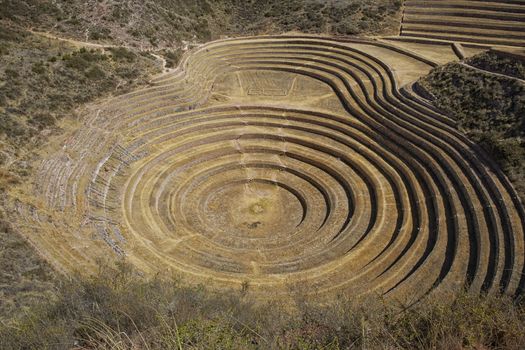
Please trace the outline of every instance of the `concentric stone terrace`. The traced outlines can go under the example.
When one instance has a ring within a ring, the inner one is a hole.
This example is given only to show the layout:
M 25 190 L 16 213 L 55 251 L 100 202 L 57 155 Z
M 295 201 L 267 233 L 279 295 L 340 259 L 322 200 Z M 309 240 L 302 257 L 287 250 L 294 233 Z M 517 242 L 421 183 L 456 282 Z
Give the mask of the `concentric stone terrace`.
M 525 47 L 525 0 L 408 0 L 403 3 L 405 8 L 401 31 L 401 38 L 408 40 L 440 40 L 479 44 L 517 46 Z
M 524 214 L 522 205 L 505 176 L 486 155 L 453 128 L 452 122 L 412 91 L 398 87 L 427 73 L 434 63 L 409 51 L 376 41 L 327 39 L 303 36 L 280 36 L 228 40 L 208 43 L 187 54 L 177 70 L 154 79 L 153 86 L 112 100 L 88 110 L 85 125 L 61 144 L 60 150 L 46 157 L 35 180 L 33 205 L 16 204 L 29 239 L 48 259 L 64 270 L 92 269 L 97 256 L 123 255 L 147 274 L 169 269 L 189 280 L 229 288 L 248 282 L 252 291 L 262 296 L 287 294 L 291 285 L 319 295 L 380 293 L 417 299 L 441 288 L 467 285 L 474 290 L 502 290 L 514 294 L 524 289 Z

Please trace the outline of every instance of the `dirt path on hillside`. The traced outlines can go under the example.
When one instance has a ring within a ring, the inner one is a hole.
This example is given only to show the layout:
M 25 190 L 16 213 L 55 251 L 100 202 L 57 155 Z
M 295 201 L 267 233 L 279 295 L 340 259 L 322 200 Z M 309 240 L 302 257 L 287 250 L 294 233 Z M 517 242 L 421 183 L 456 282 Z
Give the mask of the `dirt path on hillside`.
M 75 40 L 75 39 L 61 37 L 54 34 L 46 32 L 35 31 L 29 28 L 29 32 L 36 35 L 55 40 L 67 42 L 75 46 L 86 47 L 98 48 L 105 49 L 103 48 L 119 47 L 132 48 L 129 46 L 124 45 L 104 44 L 100 44 L 91 42 Z
M 171 70 L 170 68 L 166 68 L 166 59 L 160 55 L 152 53 L 167 48 L 162 48 L 154 50 L 152 49 L 145 49 L 141 47 L 138 48 L 127 45 L 102 44 L 85 41 L 82 41 L 70 38 L 64 38 L 48 32 L 35 31 L 29 28 L 29 32 L 36 35 L 50 39 L 66 42 L 74 46 L 79 47 L 84 47 L 101 49 L 114 48 L 125 48 L 131 50 L 138 50 L 142 52 L 147 52 L 158 60 L 161 68 L 164 73 L 167 69 Z

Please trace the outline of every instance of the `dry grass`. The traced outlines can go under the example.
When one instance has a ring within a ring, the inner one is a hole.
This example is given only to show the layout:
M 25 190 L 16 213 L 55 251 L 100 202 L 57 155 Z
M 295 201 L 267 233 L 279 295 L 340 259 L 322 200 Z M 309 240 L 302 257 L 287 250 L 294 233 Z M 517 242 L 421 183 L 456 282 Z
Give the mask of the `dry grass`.
M 13 315 L 23 313 L 26 305 L 30 305 L 37 300 L 41 300 L 51 295 L 56 278 L 56 274 L 36 253 L 23 237 L 14 232 L 11 225 L 7 222 L 3 212 L 0 211 L 0 320 L 13 316 Z
M 32 161 L 37 157 L 36 153 L 52 136 L 60 133 L 60 121 L 72 121 L 77 117 L 76 109 L 82 104 L 99 98 L 122 93 L 138 85 L 145 84 L 150 74 L 158 69 L 156 59 L 127 49 L 95 50 L 79 48 L 57 40 L 39 37 L 17 26 L 0 21 L 0 267 L 0 317 L 24 310 L 22 306 L 33 300 L 49 294 L 53 287 L 54 273 L 42 260 L 30 245 L 16 231 L 5 214 L 6 191 L 16 185 L 27 182 L 27 176 L 32 170 Z
M 0 54 L 0 168 L 0 187 L 4 188 L 10 185 L 19 177 L 24 178 L 30 171 L 30 163 L 33 151 L 49 140 L 50 135 L 60 133 L 59 121 L 66 119 L 72 120 L 77 116 L 76 109 L 80 106 L 96 99 L 124 93 L 137 86 L 145 85 L 151 74 L 157 71 L 157 62 L 153 57 L 123 48 L 103 49 L 93 49 L 79 48 L 58 40 L 38 36 L 18 27 L 0 21 L 0 46 L 3 50 Z
M 320 305 L 298 296 L 294 305 L 284 305 L 277 301 L 261 305 L 251 299 L 249 290 L 213 293 L 200 286 L 188 287 L 175 278 L 161 278 L 143 279 L 125 262 L 115 267 L 102 264 L 99 274 L 90 278 L 66 280 L 51 303 L 36 303 L 21 317 L 4 321 L 0 327 L 0 348 L 5 349 L 64 349 L 68 348 L 97 349 L 355 349 L 522 349 L 525 344 L 525 307 L 518 301 L 499 295 L 474 295 L 464 292 L 454 299 L 434 299 L 409 307 L 373 298 L 358 301 L 343 297 L 335 298 L 330 305 Z

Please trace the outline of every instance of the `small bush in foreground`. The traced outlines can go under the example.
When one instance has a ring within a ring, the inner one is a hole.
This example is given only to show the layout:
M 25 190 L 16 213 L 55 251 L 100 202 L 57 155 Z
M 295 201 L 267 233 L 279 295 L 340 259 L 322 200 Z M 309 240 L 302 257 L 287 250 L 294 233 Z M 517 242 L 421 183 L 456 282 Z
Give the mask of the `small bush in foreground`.
M 261 305 L 253 302 L 246 291 L 234 291 L 215 294 L 202 287 L 187 287 L 176 279 L 144 279 L 126 264 L 120 264 L 115 268 L 104 266 L 96 276 L 64 282 L 53 302 L 34 304 L 22 318 L 6 320 L 0 325 L 0 349 L 66 349 L 75 347 L 85 349 L 358 349 L 426 349 L 430 348 L 447 349 L 522 349 L 525 345 L 525 309 L 522 304 L 500 295 L 483 296 L 461 293 L 453 300 L 434 300 L 407 307 L 387 303 L 379 299 L 355 300 L 336 297 L 330 305 L 318 305 L 298 296 L 292 306 L 275 301 Z

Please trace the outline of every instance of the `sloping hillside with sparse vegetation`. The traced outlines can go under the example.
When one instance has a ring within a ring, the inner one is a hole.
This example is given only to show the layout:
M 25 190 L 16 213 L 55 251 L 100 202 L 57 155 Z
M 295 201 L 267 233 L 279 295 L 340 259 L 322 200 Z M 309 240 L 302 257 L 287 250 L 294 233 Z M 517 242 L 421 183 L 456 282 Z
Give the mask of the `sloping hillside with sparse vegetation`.
M 398 20 L 401 1 L 397 0 L 378 1 L 374 0 L 332 0 L 328 1 L 310 0 L 279 1 L 275 0 L 250 1 L 228 0 L 210 1 L 206 0 L 144 1 L 131 0 L 121 1 L 103 0 L 79 1 L 5 0 L 0 11 L 0 19 L 10 20 L 19 24 L 36 29 L 61 33 L 80 39 L 146 47 L 165 48 L 173 48 L 185 41 L 203 42 L 229 35 L 264 34 L 298 31 L 313 33 L 354 34 L 395 32 L 400 24 Z
M 159 71 L 158 64 L 153 56 L 124 48 L 96 48 L 76 47 L 65 42 L 38 36 L 16 27 L 5 25 L 0 28 L 1 49 L 0 62 L 1 67 L 0 74 L 0 136 L 3 142 L 0 157 L 0 163 L 10 175 L 0 186 L 6 186 L 11 181 L 16 181 L 16 176 L 25 176 L 31 155 L 29 150 L 45 141 L 49 134 L 59 131 L 59 122 L 65 118 L 75 119 L 76 108 L 97 98 L 124 93 L 134 86 L 145 84 L 151 74 Z
M 419 82 L 433 97 L 433 103 L 447 114 L 455 118 L 459 129 L 467 135 L 470 139 L 479 144 L 496 160 L 514 184 L 521 197 L 525 200 L 525 84 L 521 81 L 512 77 L 523 78 L 524 66 L 523 61 L 509 56 L 499 56 L 494 53 L 490 52 L 471 57 L 465 64 L 453 63 L 435 69 L 426 77 Z
M 99 274 L 91 277 L 62 283 L 54 298 L 36 303 L 23 317 L 9 324 L 0 323 L 0 348 L 5 349 L 216 349 L 447 349 L 521 349 L 525 341 L 525 308 L 507 297 L 459 293 L 451 306 L 446 299 L 435 299 L 408 307 L 385 302 L 379 298 L 354 299 L 343 296 L 334 299 L 332 305 L 319 305 L 305 300 L 301 292 L 296 290 L 292 306 L 276 300 L 265 304 L 255 303 L 249 294 L 249 287 L 224 293 L 214 293 L 202 286 L 188 287 L 181 280 L 158 277 L 147 279 L 141 277 L 126 263 L 113 268 L 102 264 Z
M 17 184 L 23 183 L 30 172 L 39 148 L 44 146 L 51 136 L 60 134 L 63 128 L 78 122 L 78 108 L 96 99 L 123 93 L 134 87 L 145 84 L 151 74 L 160 71 L 157 59 L 141 52 L 119 47 L 105 48 L 90 48 L 74 46 L 66 42 L 35 35 L 17 26 L 0 22 L 0 193 L 2 204 L 5 199 L 5 191 Z M 51 292 L 58 276 L 35 252 L 33 248 L 19 235 L 6 217 L 2 206 L 0 212 L 0 314 L 8 315 L 15 311 L 20 312 L 22 306 Z

